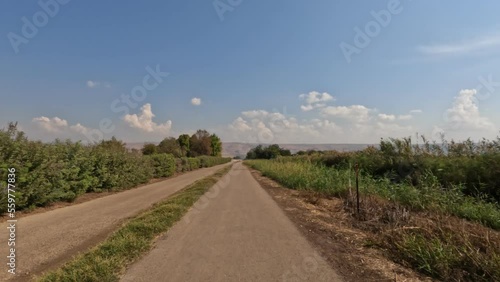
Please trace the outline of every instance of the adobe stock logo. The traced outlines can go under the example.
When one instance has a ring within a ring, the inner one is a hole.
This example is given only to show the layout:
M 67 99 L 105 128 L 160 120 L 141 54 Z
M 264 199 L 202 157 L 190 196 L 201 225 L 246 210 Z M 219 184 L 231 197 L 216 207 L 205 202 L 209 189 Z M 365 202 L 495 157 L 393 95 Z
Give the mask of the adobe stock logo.
M 225 20 L 224 15 L 226 12 L 230 12 L 234 11 L 235 8 L 242 4 L 243 0 L 214 0 L 212 4 L 221 22 Z
M 379 35 L 383 28 L 387 27 L 391 22 L 394 15 L 400 14 L 403 10 L 400 0 L 390 0 L 387 4 L 387 8 L 378 12 L 372 11 L 370 13 L 374 19 L 366 23 L 363 30 L 357 26 L 354 28 L 355 34 L 353 40 L 354 45 L 344 42 L 340 43 L 340 48 L 347 62 L 350 63 L 354 54 L 360 54 L 364 48 L 368 47 L 372 40 Z
M 39 29 L 44 27 L 49 23 L 49 18 L 53 18 L 59 13 L 60 9 L 60 5 L 64 5 L 68 4 L 72 0 L 40 0 L 38 3 L 41 9 L 33 14 L 31 20 L 26 17 L 22 17 L 21 20 L 23 22 L 23 26 L 21 28 L 21 36 L 13 32 L 8 32 L 7 37 L 15 53 L 19 53 L 19 46 L 22 44 L 28 44 L 30 39 L 33 39 L 38 33 Z

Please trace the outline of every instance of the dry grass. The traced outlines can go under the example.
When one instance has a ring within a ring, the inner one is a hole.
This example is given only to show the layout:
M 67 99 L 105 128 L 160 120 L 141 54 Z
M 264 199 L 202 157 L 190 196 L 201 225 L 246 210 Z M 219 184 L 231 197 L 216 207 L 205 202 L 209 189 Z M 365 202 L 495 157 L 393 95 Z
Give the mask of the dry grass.
M 397 203 L 384 200 L 374 196 L 362 197 L 362 207 L 359 217 L 356 213 L 355 200 L 352 196 L 344 199 L 344 207 L 353 216 L 353 226 L 370 233 L 370 244 L 387 251 L 389 256 L 395 261 L 433 277 L 447 281 L 500 281 L 500 232 L 493 230 L 482 225 L 465 220 L 457 217 L 436 212 L 413 212 Z

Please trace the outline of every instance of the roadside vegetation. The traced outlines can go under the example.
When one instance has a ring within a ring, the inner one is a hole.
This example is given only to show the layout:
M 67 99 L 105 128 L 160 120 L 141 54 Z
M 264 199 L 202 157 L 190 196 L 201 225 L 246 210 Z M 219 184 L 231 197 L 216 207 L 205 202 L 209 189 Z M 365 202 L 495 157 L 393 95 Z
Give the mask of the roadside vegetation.
M 498 176 L 500 172 L 500 139 L 475 143 L 470 141 L 430 143 L 422 136 L 423 144 L 412 144 L 411 138 L 382 140 L 379 147 L 372 147 L 356 152 L 302 152 L 289 157 L 277 157 L 270 160 L 247 160 L 245 163 L 270 178 L 291 189 L 310 191 L 317 198 L 338 197 L 344 201 L 344 208 L 357 220 L 355 226 L 372 235 L 368 245 L 384 249 L 393 260 L 436 278 L 449 281 L 500 281 L 500 207 L 498 203 L 500 196 L 500 184 Z M 360 173 L 361 208 L 360 215 L 356 213 L 354 165 L 359 163 Z
M 115 191 L 129 189 L 138 185 L 147 183 L 154 178 L 170 177 L 176 173 L 212 166 L 229 162 L 231 158 L 221 158 L 220 141 L 217 136 L 201 130 L 203 138 L 207 133 L 210 140 L 206 148 L 206 141 L 194 135 L 186 140 L 187 144 L 191 141 L 194 147 L 179 146 L 186 157 L 177 156 L 160 144 L 157 152 L 146 155 L 137 150 L 128 150 L 123 142 L 114 138 L 94 144 L 86 145 L 76 142 L 56 140 L 51 143 L 29 140 L 22 131 L 18 131 L 16 124 L 10 123 L 7 130 L 0 130 L 0 187 L 6 187 L 7 169 L 12 167 L 16 168 L 16 210 L 31 209 L 60 201 L 73 201 L 82 194 L 92 192 Z M 0 213 L 6 212 L 7 204 L 6 193 L 0 193 Z
M 123 224 L 123 226 L 102 243 L 84 254 L 77 256 L 58 270 L 46 274 L 37 280 L 42 282 L 69 281 L 118 281 L 125 268 L 146 253 L 151 249 L 156 238 L 170 229 L 189 209 L 201 196 L 231 169 L 231 166 L 220 170 L 213 175 L 198 181 L 173 195 L 166 200 L 155 205 L 150 209 Z
M 276 144 L 266 147 L 262 147 L 264 146 L 260 145 L 250 150 L 247 154 L 246 159 L 274 159 L 280 156 L 291 156 L 291 154 L 290 150 L 285 149 L 278 147 L 280 146 Z

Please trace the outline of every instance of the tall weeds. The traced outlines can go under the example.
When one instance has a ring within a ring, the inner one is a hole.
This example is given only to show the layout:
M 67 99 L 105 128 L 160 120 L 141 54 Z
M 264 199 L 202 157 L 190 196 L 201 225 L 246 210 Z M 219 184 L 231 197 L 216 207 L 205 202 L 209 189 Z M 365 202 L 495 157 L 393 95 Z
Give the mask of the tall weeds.
M 419 186 L 414 186 L 409 183 L 394 183 L 386 178 L 373 178 L 367 174 L 360 174 L 360 191 L 366 195 L 376 195 L 384 199 L 400 203 L 414 211 L 433 210 L 452 214 L 460 217 L 479 222 L 494 229 L 500 230 L 500 208 L 498 204 L 489 202 L 463 194 L 462 190 L 459 186 L 452 189 L 442 189 L 437 180 L 430 175 L 426 175 L 426 183 Z M 305 161 L 296 162 L 286 158 L 275 160 L 250 160 L 245 162 L 265 175 L 292 189 L 318 191 L 333 196 L 345 196 L 354 185 L 355 181 L 353 170 L 331 168 Z

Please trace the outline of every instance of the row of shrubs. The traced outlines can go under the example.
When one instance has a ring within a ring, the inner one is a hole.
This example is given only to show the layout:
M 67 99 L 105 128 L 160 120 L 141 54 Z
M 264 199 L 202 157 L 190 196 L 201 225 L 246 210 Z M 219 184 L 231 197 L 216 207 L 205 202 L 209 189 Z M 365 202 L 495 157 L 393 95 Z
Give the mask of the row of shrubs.
M 185 172 L 195 170 L 201 168 L 205 168 L 214 166 L 222 164 L 229 162 L 231 158 L 216 157 L 208 156 L 201 156 L 196 158 L 184 157 L 175 159 L 176 172 L 180 173 L 181 172 Z
M 475 144 L 469 140 L 461 143 L 443 141 L 438 144 L 430 144 L 425 138 L 423 144 L 412 144 L 411 137 L 402 139 L 396 139 L 382 140 L 379 148 L 372 147 L 356 152 L 338 152 L 334 151 L 319 153 L 308 156 L 296 156 L 284 159 L 294 162 L 303 161 L 338 168 L 353 168 L 354 164 L 358 163 L 362 172 L 377 178 L 387 178 L 398 183 L 405 182 L 417 187 L 424 187 L 430 176 L 436 179 L 445 189 L 451 189 L 460 185 L 464 194 L 496 201 L 500 201 L 500 147 L 500 139 L 491 141 L 485 140 Z
M 144 156 L 139 152 L 128 152 L 123 143 L 114 139 L 91 145 L 85 145 L 69 141 L 56 141 L 52 143 L 43 143 L 39 141 L 30 141 L 20 132 L 14 129 L 0 131 L 0 186 L 4 192 L 0 194 L 0 213 L 6 212 L 7 204 L 7 194 L 5 190 L 8 171 L 12 167 L 16 169 L 16 178 L 15 201 L 17 210 L 27 209 L 46 205 L 58 201 L 72 201 L 82 194 L 90 192 L 115 191 L 128 189 L 147 182 L 153 178 L 171 177 L 176 171 L 187 171 L 229 162 L 230 158 L 212 157 L 206 156 L 181 160 L 182 166 L 178 166 L 178 160 L 169 154 L 160 154 Z

